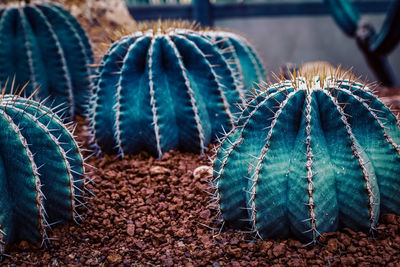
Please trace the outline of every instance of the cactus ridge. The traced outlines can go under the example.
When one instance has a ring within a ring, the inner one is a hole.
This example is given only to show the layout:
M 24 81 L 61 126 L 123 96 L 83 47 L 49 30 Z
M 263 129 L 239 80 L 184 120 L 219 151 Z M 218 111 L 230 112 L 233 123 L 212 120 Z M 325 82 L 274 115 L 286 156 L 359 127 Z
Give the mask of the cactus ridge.
M 83 46 L 84 46 L 85 50 L 85 54 L 87 62 L 92 63 L 93 63 L 94 54 L 90 43 L 89 38 L 81 24 L 78 21 L 71 13 L 57 4 L 53 4 L 52 7 L 56 9 L 60 12 L 66 17 L 68 21 L 73 27 L 76 31 L 76 32 L 79 36 Z
M 220 49 L 228 51 L 224 55 L 228 61 L 232 63 L 232 67 L 240 74 L 239 77 L 241 80 L 244 92 L 251 90 L 255 85 L 260 83 L 265 80 L 265 72 L 264 68 L 256 51 L 248 41 L 243 37 L 233 33 L 220 31 L 212 31 L 207 34 L 217 42 Z
M 65 10 L 57 4 L 36 4 L 7 5 L 0 16 L 0 79 L 3 87 L 13 79 L 16 85 L 21 86 L 29 82 L 25 90 L 25 96 L 31 95 L 36 88 L 40 88 L 35 98 L 43 99 L 50 95 L 56 106 L 62 103 L 68 103 L 69 108 L 65 113 L 71 119 L 75 114 L 84 115 L 89 101 L 88 97 L 93 86 L 89 77 L 91 73 L 89 66 L 93 61 L 90 43 L 84 31 L 77 21 Z M 12 86 L 8 86 L 6 93 L 10 93 Z
M 1 234 L 0 250 L 4 252 L 4 246 L 19 240 L 27 240 L 31 242 L 42 241 L 42 245 L 51 239 L 46 236 L 51 224 L 62 223 L 72 220 L 80 222 L 80 216 L 77 211 L 77 207 L 86 205 L 83 201 L 86 181 L 85 176 L 84 164 L 78 144 L 74 141 L 73 136 L 68 129 L 61 121 L 58 116 L 43 104 L 29 99 L 6 95 L 1 97 L 0 106 L 0 118 L 2 141 L 0 148 L 0 178 L 1 190 L 0 204 L 1 208 L 0 217 Z
M 211 39 L 201 34 L 190 30 L 177 29 L 164 32 L 160 30 L 150 30 L 130 35 L 113 44 L 102 60 L 98 70 L 99 76 L 91 103 L 90 123 L 94 137 L 95 145 L 104 152 L 110 154 L 116 153 L 120 155 L 137 153 L 144 149 L 160 157 L 163 153 L 171 149 L 177 149 L 185 151 L 202 152 L 205 146 L 224 128 L 229 130 L 236 119 L 235 114 L 240 110 L 234 105 L 244 103 L 244 99 L 237 86 L 238 82 L 234 78 L 233 71 Z
M 262 95 L 258 95 L 243 112 L 237 127 L 230 132 L 221 143 L 214 161 L 214 185 L 216 189 L 215 199 L 225 225 L 235 228 L 251 230 L 261 238 L 285 237 L 292 234 L 304 240 L 315 242 L 322 233 L 334 231 L 339 227 L 349 227 L 356 230 L 375 231 L 379 214 L 388 212 L 400 214 L 400 159 L 399 140 L 400 130 L 398 120 L 384 104 L 364 85 L 349 78 L 345 75 L 336 73 L 333 77 L 322 79 L 295 78 L 291 81 L 281 82 L 267 88 Z

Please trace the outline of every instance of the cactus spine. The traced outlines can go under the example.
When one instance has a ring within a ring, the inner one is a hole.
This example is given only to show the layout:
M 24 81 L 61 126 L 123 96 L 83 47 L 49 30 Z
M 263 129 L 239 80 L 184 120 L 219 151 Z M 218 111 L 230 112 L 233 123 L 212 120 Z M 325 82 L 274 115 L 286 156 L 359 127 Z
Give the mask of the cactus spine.
M 234 104 L 244 102 L 244 95 L 238 86 L 238 82 L 234 79 L 233 70 L 226 61 L 216 45 L 207 37 L 197 32 L 186 29 L 166 29 L 156 28 L 124 37 L 113 45 L 104 57 L 99 70 L 99 76 L 91 106 L 91 123 L 96 143 L 105 153 L 134 154 L 144 150 L 159 156 L 171 149 L 196 152 L 200 152 L 224 129 L 230 129 L 235 118 L 234 114 L 240 110 Z
M 68 104 L 66 115 L 70 118 L 77 114 L 82 116 L 87 108 L 88 100 L 92 87 L 89 64 L 93 63 L 91 48 L 89 41 L 83 29 L 73 16 L 67 11 L 57 4 L 27 4 L 23 2 L 18 4 L 6 4 L 0 13 L 0 79 L 4 88 L 6 81 L 15 80 L 15 84 L 22 86 L 28 82 L 25 91 L 26 95 L 31 95 L 36 88 L 40 87 L 36 97 L 42 99 L 51 96 L 56 106 L 60 104 Z M 11 87 L 7 87 L 10 93 Z
M 85 204 L 81 201 L 84 194 L 84 165 L 80 150 L 72 135 L 56 114 L 42 104 L 29 99 L 20 98 L 16 96 L 2 95 L 0 101 L 0 206 L 0 252 L 4 251 L 5 246 L 19 240 L 26 240 L 31 242 L 48 241 L 47 233 L 50 224 L 67 222 L 73 220 L 78 221 L 80 216 L 75 208 Z
M 324 75 L 314 78 L 295 78 L 290 81 L 282 81 L 269 87 L 259 96 L 253 100 L 243 112 L 238 126 L 228 134 L 220 146 L 214 164 L 214 172 L 216 195 L 223 220 L 231 227 L 244 229 L 250 228 L 262 238 L 283 237 L 293 234 L 302 239 L 314 242 L 321 233 L 335 231 L 340 225 L 362 231 L 375 230 L 379 214 L 389 212 L 400 214 L 400 130 L 398 120 L 384 104 L 364 85 L 354 81 L 352 77 L 337 70 L 332 77 L 325 79 Z

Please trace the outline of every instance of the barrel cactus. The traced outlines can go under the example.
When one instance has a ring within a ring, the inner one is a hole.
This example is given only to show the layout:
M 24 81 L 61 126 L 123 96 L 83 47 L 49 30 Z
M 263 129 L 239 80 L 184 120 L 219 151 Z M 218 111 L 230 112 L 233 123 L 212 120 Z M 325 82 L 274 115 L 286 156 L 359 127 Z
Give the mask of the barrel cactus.
M 334 231 L 341 227 L 347 227 L 362 231 L 375 230 L 380 213 L 391 213 L 400 214 L 400 133 L 399 122 L 393 114 L 371 91 L 368 87 L 337 69 L 331 77 L 300 78 L 296 77 L 289 81 L 282 81 L 268 87 L 254 99 L 242 113 L 238 126 L 228 134 L 218 149 L 214 163 L 214 184 L 217 188 L 216 195 L 222 217 L 226 225 L 234 228 L 254 230 L 261 238 L 286 237 L 293 234 L 301 239 L 315 242 L 321 233 Z
M 234 33 L 223 31 L 209 31 L 204 33 L 210 36 L 214 42 L 218 45 L 221 50 L 226 52 L 224 56 L 238 75 L 238 77 L 241 81 L 246 91 L 252 90 L 253 87 L 259 87 L 256 85 L 265 80 L 265 73 L 263 65 L 255 49 L 244 37 Z
M 18 3 L 12 2 L 5 5 L 0 5 L 0 79 L 4 88 L 7 81 L 9 86 L 12 80 L 21 87 L 28 82 L 25 92 L 29 96 L 36 88 L 40 88 L 36 96 L 41 99 L 51 96 L 55 105 L 62 104 L 68 104 L 69 108 L 66 115 L 71 118 L 76 114 L 83 115 L 86 110 L 92 85 L 90 78 L 90 66 L 93 56 L 89 41 L 83 29 L 75 18 L 58 4 L 52 3 L 33 3 L 29 4 L 24 1 Z M 12 90 L 10 85 L 8 91 Z
M 235 78 L 234 71 L 225 59 L 217 46 L 204 34 L 188 29 L 177 29 L 161 27 L 137 32 L 114 43 L 104 57 L 98 71 L 99 75 L 91 103 L 91 125 L 96 144 L 104 153 L 134 154 L 144 150 L 159 156 L 171 149 L 185 151 L 200 152 L 224 129 L 230 129 L 235 119 L 235 114 L 240 111 L 236 104 L 244 102 L 244 92 Z
M 0 253 L 4 252 L 4 247 L 19 240 L 26 240 L 34 243 L 48 240 L 47 231 L 51 224 L 67 222 L 73 220 L 79 220 L 80 216 L 75 208 L 83 205 L 84 187 L 85 182 L 84 165 L 80 150 L 71 133 L 65 125 L 60 121 L 59 117 L 41 103 L 28 99 L 4 95 L 0 99 L 0 249 Z

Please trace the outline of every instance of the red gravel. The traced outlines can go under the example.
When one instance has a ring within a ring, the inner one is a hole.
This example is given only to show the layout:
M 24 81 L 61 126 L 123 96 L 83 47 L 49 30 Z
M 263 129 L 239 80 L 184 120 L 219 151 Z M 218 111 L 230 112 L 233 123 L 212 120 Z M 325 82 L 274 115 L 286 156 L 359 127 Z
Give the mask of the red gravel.
M 218 266 L 244 266 L 271 265 L 308 266 L 312 265 L 351 266 L 400 266 L 400 216 L 390 214 L 382 216 L 375 239 L 363 233 L 357 233 L 345 228 L 339 232 L 322 235 L 321 245 L 303 247 L 302 243 L 293 239 L 250 242 L 251 236 L 228 230 L 219 234 L 207 227 L 212 225 L 216 212 L 208 206 L 209 195 L 205 192 L 208 188 L 209 178 L 205 172 L 193 173 L 196 168 L 203 165 L 210 165 L 205 155 L 201 156 L 185 153 L 172 152 L 167 154 L 159 161 L 144 154 L 118 159 L 106 156 L 100 163 L 97 158 L 92 158 L 89 163 L 97 167 L 97 171 L 92 175 L 96 184 L 88 186 L 97 196 L 89 201 L 90 211 L 82 211 L 87 217 L 81 226 L 72 224 L 54 229 L 52 237 L 57 237 L 59 241 L 53 241 L 50 248 L 38 248 L 23 242 L 10 248 L 8 252 L 13 258 L 5 257 L 2 263 L 6 266 L 52 265 L 56 266 L 97 265 L 107 266 L 112 265 L 130 266 L 134 265 L 191 266 L 207 265 Z M 80 125 L 80 140 L 88 139 Z

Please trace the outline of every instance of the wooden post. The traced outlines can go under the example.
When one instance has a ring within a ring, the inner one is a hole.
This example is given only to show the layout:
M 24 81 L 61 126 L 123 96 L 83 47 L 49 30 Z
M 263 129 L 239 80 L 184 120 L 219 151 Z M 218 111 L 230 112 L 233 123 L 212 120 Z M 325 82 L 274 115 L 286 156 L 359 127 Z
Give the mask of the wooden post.
M 204 27 L 207 26 L 213 26 L 212 10 L 212 6 L 211 5 L 210 0 L 193 0 L 192 8 L 192 16 L 194 20 Z

